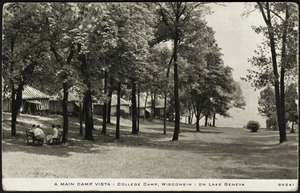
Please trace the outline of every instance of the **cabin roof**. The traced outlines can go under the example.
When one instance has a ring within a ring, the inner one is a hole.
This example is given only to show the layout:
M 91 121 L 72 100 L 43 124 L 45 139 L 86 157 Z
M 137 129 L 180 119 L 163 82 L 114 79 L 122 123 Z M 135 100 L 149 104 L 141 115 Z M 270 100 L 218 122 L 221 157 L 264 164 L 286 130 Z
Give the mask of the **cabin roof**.
M 49 99 L 50 97 L 50 96 L 32 87 L 26 85 L 25 84 L 24 89 L 22 93 L 22 99 Z

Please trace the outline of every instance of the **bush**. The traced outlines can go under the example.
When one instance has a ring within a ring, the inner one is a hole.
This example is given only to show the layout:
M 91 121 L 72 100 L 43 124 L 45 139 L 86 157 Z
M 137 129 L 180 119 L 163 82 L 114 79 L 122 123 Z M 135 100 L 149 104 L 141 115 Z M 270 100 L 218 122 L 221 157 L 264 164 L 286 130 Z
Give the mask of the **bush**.
M 246 127 L 248 127 L 246 128 L 252 131 L 250 132 L 257 132 L 259 130 L 260 126 L 260 124 L 256 121 L 250 121 L 248 122 Z

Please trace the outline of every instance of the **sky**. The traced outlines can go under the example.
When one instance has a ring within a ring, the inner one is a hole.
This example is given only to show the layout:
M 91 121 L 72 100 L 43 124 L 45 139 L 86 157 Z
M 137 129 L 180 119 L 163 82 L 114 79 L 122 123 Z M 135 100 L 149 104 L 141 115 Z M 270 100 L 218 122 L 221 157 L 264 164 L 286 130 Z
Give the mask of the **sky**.
M 234 80 L 240 82 L 246 104 L 245 110 L 234 108 L 230 109 L 229 113 L 233 117 L 229 118 L 224 118 L 217 115 L 216 126 L 229 127 L 243 127 L 250 120 L 258 121 L 262 127 L 265 127 L 265 119 L 258 114 L 258 101 L 259 91 L 254 91 L 254 88 L 250 86 L 250 83 L 241 80 L 240 77 L 245 77 L 247 73 L 247 69 L 253 69 L 248 61 L 248 59 L 254 56 L 254 51 L 263 40 L 262 35 L 257 34 L 252 30 L 251 26 L 265 25 L 262 17 L 259 12 L 253 12 L 247 17 L 240 15 L 247 10 L 244 3 L 235 3 L 225 3 L 226 6 L 217 5 L 213 3 L 210 6 L 213 13 L 206 16 L 207 25 L 213 28 L 215 32 L 215 37 L 223 55 L 224 64 L 233 68 L 233 76 Z M 204 120 L 201 119 L 200 124 L 204 124 Z

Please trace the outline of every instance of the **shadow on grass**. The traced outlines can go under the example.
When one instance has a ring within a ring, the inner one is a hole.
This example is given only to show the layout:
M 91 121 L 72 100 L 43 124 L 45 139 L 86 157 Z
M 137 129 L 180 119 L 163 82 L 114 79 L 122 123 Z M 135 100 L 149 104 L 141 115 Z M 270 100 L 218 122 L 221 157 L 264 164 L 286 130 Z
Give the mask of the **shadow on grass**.
M 225 132 L 213 131 L 206 131 L 200 130 L 202 131 L 193 131 L 191 132 L 198 133 L 206 133 L 219 134 L 223 133 Z
M 46 155 L 65 157 L 72 155 L 72 153 L 105 153 L 106 150 L 97 148 L 94 148 L 98 146 L 97 145 L 85 140 L 81 140 L 72 138 L 69 138 L 69 140 L 68 145 L 61 144 L 59 145 L 48 145 L 44 146 L 38 145 L 33 146 L 31 145 L 27 145 L 25 133 L 21 132 L 17 132 L 19 133 L 15 136 L 7 137 L 2 142 L 2 151 L 5 152 L 23 152 L 31 154 Z
M 5 114 L 2 122 L 2 152 L 23 152 L 32 154 L 45 155 L 58 156 L 65 157 L 69 156 L 73 153 L 105 153 L 106 150 L 102 148 L 95 148 L 99 146 L 98 145 L 86 140 L 83 140 L 83 136 L 79 135 L 79 128 L 75 130 L 72 128 L 77 128 L 76 124 L 74 120 L 78 120 L 75 118 L 70 116 L 69 133 L 69 140 L 68 145 L 63 144 L 57 145 L 48 145 L 44 146 L 36 145 L 35 146 L 27 145 L 25 130 L 30 129 L 33 122 L 41 122 L 43 126 L 42 128 L 46 136 L 52 133 L 51 124 L 63 124 L 58 120 L 62 121 L 61 115 L 48 115 L 45 117 L 36 116 L 32 115 L 22 115 L 21 113 L 19 120 L 16 125 L 17 135 L 12 137 L 11 132 L 11 125 L 9 118 L 9 114 Z M 25 119 L 28 121 L 23 121 Z
M 141 123 L 140 131 L 139 135 L 132 135 L 130 126 L 126 125 L 122 125 L 120 129 L 120 139 L 115 140 L 115 123 L 107 124 L 107 135 L 101 135 L 101 129 L 93 130 L 94 142 L 84 140 L 84 136 L 79 134 L 78 118 L 70 117 L 69 126 L 69 141 L 67 145 L 37 146 L 28 146 L 26 142 L 25 128 L 31 127 L 30 121 L 17 123 L 17 136 L 11 136 L 10 131 L 10 121 L 6 119 L 2 122 L 3 129 L 2 134 L 3 138 L 2 147 L 3 152 L 23 152 L 32 154 L 65 157 L 71 156 L 74 153 L 104 154 L 111 150 L 107 147 L 124 147 L 153 148 L 171 150 L 178 152 L 183 151 L 199 154 L 203 154 L 214 155 L 213 159 L 217 161 L 230 157 L 234 157 L 238 160 L 250 160 L 252 156 L 256 159 L 267 160 L 269 155 L 293 152 L 297 152 L 297 146 L 287 144 L 288 147 L 273 142 L 269 144 L 264 144 L 264 140 L 270 141 L 274 141 L 273 137 L 268 137 L 266 132 L 261 134 L 266 136 L 262 139 L 254 136 L 250 133 L 246 133 L 239 138 L 231 138 L 231 135 L 234 135 L 235 130 L 210 127 L 203 127 L 200 132 L 195 132 L 195 126 L 182 124 L 181 131 L 179 137 L 179 141 L 172 141 L 173 131 L 174 124 L 169 122 L 167 129 L 167 134 L 163 136 L 163 125 L 161 120 L 156 120 L 152 122 L 146 120 Z M 30 116 L 30 120 L 37 121 L 41 121 L 45 125 L 51 125 L 52 121 L 58 124 L 63 124 L 58 120 L 62 121 L 62 117 L 57 115 L 52 115 L 44 118 L 37 116 Z M 223 142 L 224 138 L 217 140 L 219 136 L 223 136 L 223 134 L 229 137 L 231 142 Z M 94 122 L 100 129 L 102 124 L 101 119 L 97 118 Z M 51 133 L 51 127 L 44 128 L 46 135 Z M 288 163 L 294 165 L 297 156 L 294 156 Z M 212 140 L 203 140 L 201 139 L 210 136 Z M 23 116 L 22 120 L 29 117 Z M 262 155 L 260 158 L 256 155 Z M 226 132 L 233 132 L 229 134 Z

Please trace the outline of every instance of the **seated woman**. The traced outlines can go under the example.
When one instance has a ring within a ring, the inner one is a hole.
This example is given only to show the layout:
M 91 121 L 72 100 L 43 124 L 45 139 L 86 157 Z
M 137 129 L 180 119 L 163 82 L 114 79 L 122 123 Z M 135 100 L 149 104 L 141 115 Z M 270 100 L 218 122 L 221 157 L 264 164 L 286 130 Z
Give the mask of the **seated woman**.
M 43 142 L 43 145 L 45 145 L 45 141 L 46 143 L 45 138 L 46 140 L 45 135 L 43 131 L 38 124 L 36 128 L 35 127 L 34 129 L 35 125 L 31 126 L 34 128 L 28 132 L 30 132 L 33 133 L 35 137 Z
M 56 125 L 52 125 L 53 130 L 52 131 L 52 135 L 47 135 L 47 138 L 46 136 L 48 144 L 52 144 L 53 142 L 53 138 L 57 138 L 58 136 L 58 129 L 54 126 Z

